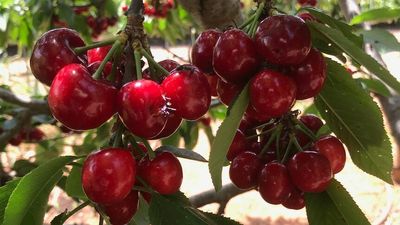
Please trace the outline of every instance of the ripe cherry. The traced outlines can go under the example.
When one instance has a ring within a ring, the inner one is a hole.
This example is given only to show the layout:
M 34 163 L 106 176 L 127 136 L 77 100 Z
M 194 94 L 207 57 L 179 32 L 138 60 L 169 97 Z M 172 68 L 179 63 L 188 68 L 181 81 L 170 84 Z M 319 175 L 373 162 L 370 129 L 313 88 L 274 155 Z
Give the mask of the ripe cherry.
M 267 115 L 271 117 L 278 117 L 289 111 L 293 104 L 295 100 L 296 92 L 296 85 L 292 79 L 280 73 L 268 69 L 264 69 L 257 74 L 250 82 L 249 92 L 250 96 L 250 102 L 255 111 L 262 115 Z
M 318 117 L 312 114 L 306 114 L 301 116 L 300 116 L 299 120 L 308 128 L 313 132 L 316 134 L 323 125 L 323 124 L 322 120 Z
M 288 164 L 288 168 L 291 179 L 298 189 L 305 192 L 321 192 L 325 190 L 328 186 L 330 182 L 333 177 L 332 170 L 328 159 L 321 154 L 313 151 L 305 151 L 296 153 L 289 161 Z
M 167 121 L 166 104 L 161 87 L 161 86 L 152 80 L 142 80 L 132 81 L 123 86 L 120 90 L 118 96 L 119 114 L 121 119 L 125 125 L 133 134 L 147 139 L 152 138 L 159 134 L 164 127 Z
M 111 224 L 114 225 L 124 225 L 128 223 L 136 212 L 138 208 L 138 191 L 132 190 L 123 200 L 112 204 L 103 206 L 105 212 L 110 219 Z
M 149 185 L 156 191 L 161 194 L 172 194 L 178 191 L 182 183 L 183 178 L 183 174 L 181 165 L 179 161 L 176 156 L 169 152 L 162 152 L 157 154 L 155 158 L 151 160 L 147 157 L 142 159 L 139 164 L 139 176 Z
M 261 22 L 256 32 L 255 39 L 257 50 L 266 60 L 269 63 L 281 65 L 293 65 L 301 63 L 305 59 L 309 52 L 311 47 L 311 35 L 309 29 L 302 19 L 298 17 L 289 15 L 275 15 L 277 16 L 272 16 L 265 19 Z
M 289 209 L 299 210 L 305 207 L 304 192 L 301 191 L 296 188 L 293 188 L 291 194 L 290 192 L 289 198 L 282 203 L 282 205 Z
M 326 77 L 326 64 L 323 55 L 316 49 L 312 48 L 308 55 L 302 63 L 298 65 L 293 66 L 290 74 L 294 80 L 296 84 L 297 88 L 296 99 L 302 100 L 316 96 L 321 90 L 324 84 Z
M 247 151 L 240 154 L 234 158 L 230 166 L 229 173 L 230 178 L 232 182 L 236 186 L 241 189 L 247 189 L 252 188 L 257 186 L 258 176 L 260 172 L 263 165 L 261 161 L 256 154 L 252 152 Z
M 206 73 L 212 73 L 213 71 L 212 58 L 213 60 L 213 51 L 216 44 L 218 40 L 222 33 L 219 31 L 215 29 L 210 29 L 201 33 L 196 40 L 195 44 L 193 46 L 191 51 L 191 55 L 192 63 L 196 66 L 202 71 Z
M 171 114 L 168 118 L 164 128 L 163 129 L 158 135 L 151 139 L 157 139 L 166 138 L 170 136 L 176 132 L 180 126 L 182 122 L 182 118 L 178 116 L 175 114 Z
M 166 97 L 169 98 L 172 108 L 176 109 L 175 114 L 185 119 L 190 120 L 194 120 L 198 119 L 202 116 L 208 111 L 211 101 L 211 97 L 210 88 L 207 79 L 203 73 L 199 71 L 196 67 L 192 66 L 183 66 L 176 69 L 161 83 Z
M 24 140 L 31 142 L 38 142 L 44 139 L 46 135 L 43 132 L 43 131 L 37 128 L 33 128 L 33 129 L 26 130 L 22 130 L 21 133 L 20 133 Z
M 178 67 L 180 64 L 173 60 L 167 59 L 164 60 L 160 61 L 159 60 L 158 64 L 169 72 L 170 72 Z M 142 75 L 144 79 L 151 79 L 150 73 L 150 69 L 148 68 L 147 68 L 143 71 Z M 164 74 L 161 78 L 161 81 L 163 81 L 166 77 Z
M 229 161 L 231 161 L 237 156 L 241 153 L 247 150 L 248 143 L 245 136 L 242 131 L 241 131 L 238 129 L 231 144 L 226 156 Z
M 272 118 L 269 114 L 261 113 L 257 112 L 251 104 L 249 104 L 245 112 L 245 116 L 251 120 L 254 121 L 258 122 L 260 124 L 268 121 Z
M 317 20 L 312 14 L 305 12 L 307 13 L 301 13 L 297 15 L 297 16 L 305 21 L 317 21 Z
M 105 81 L 109 82 L 109 78 L 112 73 L 112 66 L 113 66 L 111 62 L 107 62 L 104 68 L 103 67 L 102 75 L 101 77 L 103 81 Z M 123 75 L 120 69 L 118 68 L 117 68 L 114 75 L 114 81 L 109 83 L 115 84 L 113 85 L 118 86 L 122 83 L 121 82 L 123 77 Z M 88 65 L 88 70 L 90 74 L 94 74 L 98 68 L 99 68 L 101 63 L 99 60 Z
M 319 138 L 315 143 L 314 146 L 315 150 L 324 156 L 329 160 L 332 170 L 333 173 L 335 174 L 339 172 L 344 168 L 346 160 L 346 155 L 344 147 L 341 141 L 337 138 L 333 136 L 330 135 Z
M 42 35 L 37 41 L 34 46 L 30 60 L 30 65 L 33 75 L 41 82 L 49 86 L 50 86 L 58 71 L 68 64 L 76 63 L 81 64 L 86 64 L 86 56 L 82 55 L 78 55 L 74 52 L 73 48 L 84 46 L 84 42 L 77 32 L 73 30 L 65 28 L 61 28 L 57 29 L 51 30 Z
M 272 162 L 265 165 L 261 172 L 259 179 L 259 190 L 260 194 L 265 201 L 271 204 L 280 204 L 287 200 L 293 188 L 290 179 L 287 168 L 283 164 L 276 162 Z
M 306 6 L 306 5 L 310 6 L 315 7 L 317 3 L 317 0 L 297 0 L 298 3 L 302 6 Z
M 135 182 L 136 168 L 135 159 L 127 149 L 117 148 L 107 148 L 102 150 L 91 153 L 84 162 L 82 170 L 82 186 L 88 198 L 97 203 L 106 205 L 107 204 L 111 204 L 122 201 L 130 192 Z
M 218 97 L 217 89 L 218 77 L 216 74 L 207 74 L 206 78 L 207 78 L 210 88 L 210 92 L 212 97 Z
M 100 47 L 88 50 L 87 53 L 88 64 L 90 64 L 94 62 L 101 61 L 99 62 L 103 61 L 107 54 L 111 48 L 113 46 L 102 46 L 104 47 Z
M 86 68 L 79 64 L 70 64 L 61 69 L 57 74 L 50 88 L 48 99 L 50 109 L 54 117 L 64 125 L 73 130 L 86 130 L 96 128 L 108 120 L 111 116 L 115 114 L 117 109 L 116 100 L 118 90 L 112 86 L 92 78 Z
M 247 81 L 257 70 L 260 63 L 259 57 L 258 57 L 253 40 L 245 33 L 238 29 L 230 29 L 232 30 L 225 31 L 220 37 L 215 46 L 213 54 L 213 64 L 214 70 L 224 81 L 228 82 L 241 83 Z
M 231 83 L 223 81 L 222 79 L 218 79 L 216 88 L 217 94 L 221 102 L 226 105 L 230 105 L 234 98 L 240 93 L 243 88 L 244 85 L 240 84 Z

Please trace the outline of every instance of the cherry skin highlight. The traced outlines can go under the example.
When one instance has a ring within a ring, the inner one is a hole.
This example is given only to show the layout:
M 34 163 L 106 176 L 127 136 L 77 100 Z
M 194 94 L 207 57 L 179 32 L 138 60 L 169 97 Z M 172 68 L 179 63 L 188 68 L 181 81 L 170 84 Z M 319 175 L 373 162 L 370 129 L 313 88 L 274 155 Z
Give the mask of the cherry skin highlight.
M 280 163 L 276 162 L 272 162 L 265 165 L 261 172 L 259 179 L 259 190 L 260 194 L 265 201 L 271 204 L 280 204 L 284 202 L 284 201 L 288 199 L 293 187 L 291 183 L 288 171 L 284 165 Z
M 247 151 L 240 154 L 234 158 L 230 166 L 229 171 L 229 175 L 232 182 L 236 186 L 241 189 L 247 189 L 252 188 L 257 186 L 258 180 L 258 176 L 260 172 L 263 165 L 261 160 L 257 156 L 254 152 Z
M 88 64 L 90 64 L 94 62 L 101 61 L 99 62 L 103 61 L 107 54 L 110 50 L 112 46 L 111 45 L 109 46 L 105 46 L 92 49 L 88 50 L 87 53 Z
M 127 197 L 123 199 L 123 200 L 113 204 L 109 205 L 103 206 L 105 212 L 110 219 L 111 224 L 114 225 L 124 225 L 128 223 L 132 218 L 136 212 L 138 208 L 138 191 L 132 190 Z
M 346 156 L 345 149 L 341 141 L 337 138 L 333 136 L 330 135 L 319 138 L 315 143 L 314 146 L 315 150 L 324 156 L 329 160 L 332 170 L 333 173 L 335 174 L 339 172 L 344 168 L 346 160 Z
M 201 33 L 196 40 L 195 44 L 192 46 L 191 55 L 192 63 L 196 66 L 202 71 L 206 73 L 212 73 L 213 71 L 212 61 L 213 57 L 213 51 L 216 44 L 218 40 L 222 33 L 219 31 L 215 29 L 210 29 Z

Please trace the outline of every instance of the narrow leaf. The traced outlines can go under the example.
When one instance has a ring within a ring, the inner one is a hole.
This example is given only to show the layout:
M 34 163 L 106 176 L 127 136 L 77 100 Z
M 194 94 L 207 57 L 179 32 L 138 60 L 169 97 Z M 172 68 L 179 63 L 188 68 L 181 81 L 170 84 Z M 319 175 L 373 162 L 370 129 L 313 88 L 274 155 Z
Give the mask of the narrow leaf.
M 179 157 L 193 160 L 203 162 L 208 162 L 204 157 L 197 153 L 191 150 L 176 147 L 172 146 L 162 146 L 158 148 L 154 151 L 160 151 L 158 152 L 167 151 L 172 153 L 176 156 Z
M 16 187 L 20 180 L 21 179 L 17 179 L 15 180 L 14 180 L 7 182 L 7 184 L 1 187 L 0 188 L 0 224 L 2 224 L 4 216 L 4 212 L 10 197 L 13 191 Z
M 369 91 L 386 97 L 390 97 L 391 95 L 391 94 L 387 87 L 380 81 L 375 79 L 359 78 L 358 77 L 357 81 L 361 82 L 361 83 L 365 89 L 366 88 Z
M 140 196 L 139 201 L 138 210 L 131 221 L 128 225 L 149 225 L 150 223 L 150 221 L 148 213 L 149 209 L 149 205 L 144 198 Z
M 353 18 L 350 22 L 350 24 L 358 24 L 369 21 L 386 21 L 393 20 L 399 18 L 400 18 L 400 8 L 395 8 L 395 9 L 387 7 L 382 7 L 384 8 L 373 9 L 366 11 L 365 11 L 354 17 Z
M 87 198 L 83 190 L 81 180 L 81 174 L 82 168 L 78 166 L 74 166 L 71 171 L 66 181 L 66 193 L 71 197 L 77 198 L 81 199 L 86 200 Z
M 362 34 L 364 38 L 365 42 L 372 44 L 374 47 L 382 52 L 400 51 L 400 43 L 393 34 L 388 31 L 384 29 L 378 28 L 373 28 L 375 29 L 367 30 L 361 30 L 357 32 L 361 34 Z

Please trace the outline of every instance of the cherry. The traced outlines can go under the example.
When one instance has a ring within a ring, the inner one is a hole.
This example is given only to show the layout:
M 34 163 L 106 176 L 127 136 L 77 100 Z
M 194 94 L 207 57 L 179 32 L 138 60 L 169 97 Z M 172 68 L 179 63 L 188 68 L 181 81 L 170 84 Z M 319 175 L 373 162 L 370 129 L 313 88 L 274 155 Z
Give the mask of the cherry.
M 259 190 L 260 194 L 265 201 L 271 204 L 280 204 L 287 200 L 293 188 L 289 176 L 287 168 L 283 164 L 276 162 L 272 162 L 265 165 L 261 172 L 259 179 Z
M 255 45 L 253 41 L 247 34 L 242 31 L 238 29 L 231 29 L 223 33 L 218 40 L 214 48 L 213 57 L 212 59 L 214 70 L 224 81 L 228 82 L 241 83 L 246 81 L 257 71 L 260 61 L 256 51 Z
M 10 144 L 14 146 L 18 146 L 22 143 L 23 139 L 20 133 L 19 133 L 15 135 L 7 142 Z
M 210 88 L 210 92 L 212 97 L 218 97 L 217 89 L 217 85 L 218 81 L 219 80 L 217 75 L 213 74 L 207 74 L 206 78 L 207 78 Z
M 297 88 L 296 99 L 302 100 L 316 96 L 321 90 L 324 84 L 326 77 L 326 64 L 323 55 L 316 49 L 312 48 L 308 55 L 302 63 L 298 65 L 292 67 L 292 70 L 290 74 L 294 80 L 296 84 Z
M 266 60 L 269 63 L 281 65 L 293 65 L 301 63 L 305 59 L 309 52 L 311 47 L 311 35 L 309 29 L 302 19 L 298 17 L 289 15 L 275 15 L 277 16 L 272 16 L 265 19 L 261 22 L 256 32 L 255 39 L 257 50 Z
M 292 79 L 278 72 L 268 69 L 264 69 L 257 74 L 250 82 L 250 86 L 249 90 L 251 107 L 254 107 L 255 111 L 262 115 L 268 115 L 271 117 L 278 117 L 289 111 L 294 103 L 296 94 L 296 85 Z
M 94 62 L 101 61 L 99 62 L 103 61 L 107 54 L 110 50 L 112 46 L 108 45 L 110 46 L 105 46 L 92 49 L 88 50 L 87 53 L 88 64 L 90 64 Z
M 147 157 L 143 158 L 139 163 L 139 176 L 149 185 L 156 191 L 161 194 L 172 194 L 178 191 L 182 183 L 183 178 L 183 174 L 181 165 L 179 161 L 176 156 L 169 152 L 162 152 L 157 154 L 155 158 L 151 160 Z
M 229 105 L 230 105 L 234 98 L 240 93 L 243 88 L 244 85 L 240 84 L 229 83 L 222 80 L 223 79 L 218 79 L 217 84 L 216 91 L 219 98 L 222 103 L 228 106 Z
M 291 194 L 290 192 L 289 198 L 282 203 L 282 205 L 289 209 L 299 210 L 305 207 L 304 192 L 301 191 L 296 188 L 293 188 Z
M 163 88 L 166 97 L 169 98 L 172 108 L 176 109 L 175 113 L 179 116 L 185 119 L 190 120 L 194 120 L 198 119 L 202 116 L 208 111 L 211 101 L 211 97 L 210 88 L 207 79 L 203 73 L 199 71 L 196 67 L 192 66 L 181 66 L 173 71 L 161 84 Z
M 21 136 L 27 141 L 36 142 L 38 142 L 44 139 L 46 135 L 43 132 L 43 131 L 37 128 L 34 128 L 30 130 L 24 130 L 21 132 Z
M 166 138 L 170 136 L 176 132 L 180 126 L 182 122 L 182 118 L 174 114 L 171 114 L 168 118 L 164 128 L 163 129 L 158 135 L 151 139 L 157 139 Z
M 75 130 L 85 130 L 97 128 L 115 114 L 117 107 L 115 102 L 118 92 L 116 88 L 112 86 L 92 78 L 86 68 L 79 64 L 71 64 L 62 68 L 57 74 L 50 88 L 48 99 L 50 109 L 54 117 L 64 125 L 69 128 Z
M 33 75 L 41 82 L 49 86 L 50 86 L 58 71 L 68 64 L 77 63 L 82 64 L 86 64 L 86 58 L 83 54 L 79 56 L 74 52 L 73 48 L 84 46 L 84 42 L 77 32 L 73 30 L 65 28 L 57 28 L 49 31 L 43 34 L 37 41 L 34 46 L 30 60 L 30 65 Z
M 316 6 L 317 2 L 317 0 L 297 0 L 298 3 L 303 6 L 308 5 L 314 7 Z
M 301 13 L 297 15 L 297 16 L 305 21 L 312 21 L 314 22 L 315 21 L 316 23 L 317 19 L 311 14 L 306 12 L 307 13 Z
M 89 199 L 100 204 L 112 204 L 123 200 L 130 192 L 135 182 L 136 168 L 135 159 L 127 149 L 117 148 L 108 148 L 91 153 L 84 162 L 82 170 L 82 185 L 85 192 Z
M 249 104 L 245 112 L 245 116 L 248 118 L 253 121 L 256 121 L 261 124 L 262 123 L 269 121 L 272 117 L 270 115 L 257 112 L 251 104 Z
M 246 151 L 240 154 L 234 158 L 231 164 L 229 171 L 229 175 L 232 182 L 236 186 L 241 189 L 247 189 L 252 188 L 257 186 L 257 179 L 263 165 L 261 161 L 255 153 Z
M 341 171 L 344 167 L 346 160 L 346 155 L 344 147 L 341 141 L 337 138 L 333 136 L 329 135 L 322 137 L 317 140 L 314 145 L 315 150 L 324 156 L 329 160 L 332 170 L 333 173 L 335 174 Z
M 126 84 L 121 88 L 118 95 L 119 115 L 126 127 L 135 135 L 148 139 L 157 136 L 163 129 L 167 121 L 166 106 L 166 102 L 163 96 L 161 86 L 154 81 L 142 79 L 142 80 L 133 81 Z
M 103 206 L 105 212 L 110 219 L 111 224 L 114 225 L 124 225 L 128 223 L 136 212 L 138 208 L 138 191 L 132 190 L 123 200 L 109 205 Z
M 137 143 L 140 149 L 137 149 L 135 148 L 129 143 L 127 146 L 128 149 L 130 149 L 133 155 L 136 160 L 137 161 L 141 159 L 142 157 L 143 159 L 143 155 L 147 154 L 147 150 L 146 146 L 142 143 Z
M 312 114 L 306 114 L 301 116 L 300 116 L 299 120 L 308 128 L 313 132 L 316 134 L 323 125 L 323 123 L 321 119 L 316 116 Z
M 226 156 L 229 161 L 231 161 L 242 152 L 246 151 L 248 144 L 248 143 L 245 136 L 242 131 L 241 131 L 238 129 L 231 144 Z
M 152 198 L 152 195 L 150 193 L 142 191 L 140 191 L 141 196 L 144 198 L 147 203 L 150 203 Z
M 218 40 L 222 33 L 219 31 L 215 29 L 210 29 L 201 33 L 196 40 L 196 41 L 193 46 L 191 51 L 191 55 L 192 63 L 196 66 L 202 71 L 206 73 L 212 73 L 213 71 L 212 58 L 213 60 L 213 51 L 216 44 Z
M 160 61 L 159 60 L 158 64 L 169 72 L 170 72 L 177 68 L 180 64 L 173 60 L 167 59 L 164 60 Z M 151 79 L 150 70 L 151 69 L 147 68 L 143 71 L 142 75 L 144 79 Z M 162 82 L 166 77 L 167 76 L 162 76 L 161 79 Z
M 109 82 L 108 78 L 112 73 L 112 64 L 111 62 L 107 62 L 102 72 L 102 80 L 105 81 Z M 122 81 L 123 75 L 120 69 L 117 68 L 114 75 L 114 81 L 110 83 L 112 83 L 116 86 L 120 85 Z M 94 74 L 99 67 L 101 63 L 100 61 L 97 61 L 90 64 L 89 63 L 88 70 L 90 74 Z
M 329 186 L 330 182 L 333 177 L 332 170 L 330 166 L 329 160 L 321 154 L 313 151 L 305 151 L 296 153 L 289 161 L 288 164 L 288 168 L 291 179 L 298 189 L 305 192 L 322 192 Z

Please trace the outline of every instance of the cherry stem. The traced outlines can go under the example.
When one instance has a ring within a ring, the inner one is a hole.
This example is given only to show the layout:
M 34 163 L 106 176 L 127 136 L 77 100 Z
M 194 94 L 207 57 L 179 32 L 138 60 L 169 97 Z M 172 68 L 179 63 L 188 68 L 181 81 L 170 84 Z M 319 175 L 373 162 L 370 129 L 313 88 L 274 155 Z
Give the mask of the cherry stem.
M 261 128 L 263 128 L 268 125 L 272 124 L 277 121 L 273 120 L 275 119 L 271 119 L 271 120 L 267 122 L 252 128 L 251 129 L 253 130 Z
M 129 141 L 133 147 L 135 151 L 139 153 L 142 156 L 144 156 L 145 152 L 143 152 L 143 151 L 137 143 L 137 142 L 134 136 L 130 135 L 129 134 L 128 139 Z
M 299 151 L 303 151 L 303 149 L 299 143 L 295 135 L 291 133 L 290 136 L 290 137 L 293 141 L 293 143 L 298 151 L 301 152 Z
M 139 176 L 136 176 L 136 179 L 147 189 L 146 192 L 153 193 L 155 193 L 153 189 Z
M 137 49 L 134 49 L 135 69 L 136 67 L 136 76 L 137 80 L 141 80 L 142 79 L 142 75 L 141 58 L 142 58 L 141 51 Z
M 94 79 L 100 79 L 101 75 L 102 72 L 107 62 L 110 61 L 115 51 L 121 47 L 122 45 L 122 41 L 119 39 L 115 41 L 112 47 L 105 57 L 103 61 L 101 63 L 99 67 L 96 71 L 93 76 Z
M 124 125 L 120 122 L 116 122 L 118 123 L 117 126 L 117 130 L 115 131 L 115 135 L 114 139 L 115 138 L 113 142 L 113 147 L 120 147 L 122 144 L 122 134 L 124 130 Z
M 88 201 L 86 201 L 81 204 L 69 212 L 64 215 L 61 220 L 61 223 L 59 224 L 63 224 L 66 220 L 77 212 L 90 204 L 91 203 L 88 199 Z
M 258 21 L 265 6 L 265 2 L 261 2 L 258 7 L 255 13 L 254 19 L 253 20 L 250 26 L 249 31 L 248 33 L 250 37 L 254 37 L 255 33 L 256 32 L 259 21 Z
M 97 205 L 93 203 L 90 204 L 96 209 L 96 210 L 99 214 L 100 215 L 99 224 L 103 224 L 103 221 L 105 221 L 107 225 L 110 225 L 111 224 L 108 218 L 108 217 L 104 211 L 103 213 L 103 210 Z
M 282 127 L 282 125 L 280 124 L 278 125 L 277 125 L 276 129 L 271 135 L 268 141 L 264 146 L 261 151 L 258 155 L 260 157 L 262 157 L 268 149 L 268 148 L 272 143 L 275 139 L 276 136 L 280 134 Z
M 276 125 L 275 127 L 273 127 L 269 129 L 258 134 L 250 135 L 252 136 L 247 136 L 246 139 L 252 139 L 256 137 L 258 137 L 262 135 L 267 134 L 275 130 L 276 129 L 277 129 Z
M 142 138 L 138 137 L 143 144 L 144 144 L 147 149 L 147 153 L 148 153 L 150 159 L 153 159 L 155 157 L 155 153 L 148 142 L 148 141 Z
M 110 39 L 98 42 L 92 43 L 92 44 L 81 47 L 74 48 L 74 52 L 78 55 L 85 53 L 87 50 L 94 49 L 94 48 L 106 46 L 111 45 L 116 41 L 118 40 L 118 37 L 115 37 Z
M 104 223 L 103 224 L 104 221 L 102 216 L 100 214 L 99 221 L 99 225 L 103 225 Z
M 146 58 L 150 65 L 148 66 L 152 66 L 155 67 L 158 71 L 162 73 L 162 75 L 168 75 L 169 73 L 168 71 L 155 61 L 153 57 L 143 48 L 141 48 L 141 52 L 144 57 Z
M 278 159 L 281 158 L 280 144 L 281 132 L 279 132 L 276 136 L 275 140 L 276 150 L 276 155 Z
M 241 24 L 238 28 L 241 29 L 243 29 L 248 25 L 253 22 L 255 15 L 254 13 L 253 15 L 250 15 L 252 16 L 248 17 L 246 21 Z
M 117 63 L 113 63 L 112 68 L 111 74 L 106 78 L 110 81 L 115 81 L 116 77 L 115 78 L 117 71 L 118 65 Z M 122 46 L 119 46 L 121 47 L 117 49 L 114 55 L 114 60 L 115 62 L 119 62 L 121 57 L 122 50 Z
M 148 189 L 145 187 L 138 186 L 134 186 L 133 189 L 134 190 L 139 191 L 150 192 L 149 189 Z
M 295 127 L 304 133 L 314 141 L 317 139 L 317 136 L 303 123 L 299 120 L 295 119 L 295 122 L 298 126 Z
M 287 158 L 289 157 L 290 149 L 293 143 L 293 140 L 295 140 L 295 137 L 290 136 L 290 139 L 288 144 L 285 150 L 285 153 L 283 157 L 280 162 L 282 163 L 286 162 Z

